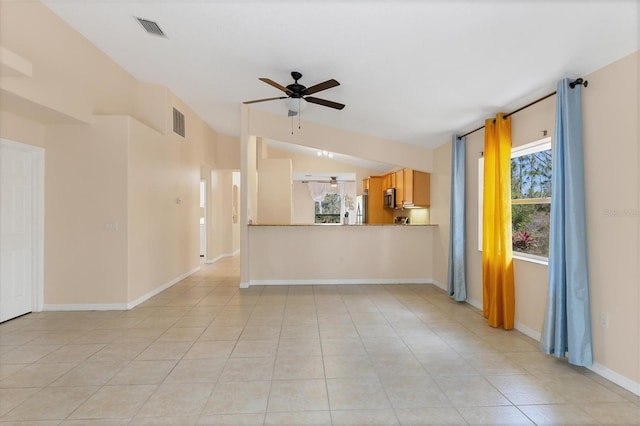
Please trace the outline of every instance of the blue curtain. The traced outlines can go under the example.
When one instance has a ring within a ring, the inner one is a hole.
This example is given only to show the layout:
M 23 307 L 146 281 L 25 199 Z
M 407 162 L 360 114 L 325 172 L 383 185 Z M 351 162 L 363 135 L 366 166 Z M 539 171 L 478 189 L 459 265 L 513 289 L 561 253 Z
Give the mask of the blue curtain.
M 570 88 L 568 78 L 558 82 L 557 93 L 552 166 L 552 191 L 550 229 L 549 266 L 548 273 L 549 282 L 547 306 L 542 333 L 540 347 L 543 352 L 562 358 L 567 352 L 570 364 L 585 366 L 593 365 L 590 305 L 587 260 L 583 150 L 582 133 L 581 85 Z
M 450 296 L 454 296 L 454 300 L 459 301 L 465 301 L 467 297 L 466 284 L 466 235 L 465 190 L 465 174 L 466 138 L 454 136 L 452 143 L 451 203 L 450 210 L 450 234 L 448 268 L 448 292 Z

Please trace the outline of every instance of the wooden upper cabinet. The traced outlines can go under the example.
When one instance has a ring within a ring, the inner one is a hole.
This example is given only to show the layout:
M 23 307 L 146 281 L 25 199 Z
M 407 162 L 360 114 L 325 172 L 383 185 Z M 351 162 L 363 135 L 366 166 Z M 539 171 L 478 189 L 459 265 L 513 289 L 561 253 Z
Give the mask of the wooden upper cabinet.
M 421 207 L 430 207 L 430 174 L 428 173 L 417 171 L 413 171 L 413 205 Z
M 413 181 L 414 177 L 414 173 L 413 169 L 403 169 L 403 176 L 404 180 L 403 183 L 404 187 L 403 188 L 403 194 L 402 205 L 405 206 L 414 204 L 414 183 Z
M 403 208 L 403 201 L 405 197 L 404 192 L 404 171 L 407 169 L 403 169 L 394 173 L 395 181 L 395 203 L 397 208 Z
M 430 207 L 430 174 L 406 168 L 395 173 L 396 185 L 396 207 L 400 208 L 405 207 Z
M 369 178 L 365 178 L 364 180 L 363 178 L 363 192 L 365 192 L 369 191 L 370 183 L 370 182 Z

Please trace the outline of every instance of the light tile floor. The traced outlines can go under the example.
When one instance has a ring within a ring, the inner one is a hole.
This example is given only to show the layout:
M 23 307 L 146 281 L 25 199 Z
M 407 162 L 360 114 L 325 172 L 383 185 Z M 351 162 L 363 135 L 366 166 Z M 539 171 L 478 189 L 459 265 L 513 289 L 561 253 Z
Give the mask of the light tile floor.
M 441 290 L 429 285 L 278 286 L 238 289 L 238 258 L 226 258 L 212 265 L 203 265 L 202 270 L 130 311 L 33 313 L 0 325 L 0 424 L 57 425 L 126 425 L 267 424 L 271 425 L 444 424 L 640 424 L 640 398 L 585 369 L 576 368 L 539 352 L 534 341 L 518 332 L 490 328 L 475 308 L 451 301 Z

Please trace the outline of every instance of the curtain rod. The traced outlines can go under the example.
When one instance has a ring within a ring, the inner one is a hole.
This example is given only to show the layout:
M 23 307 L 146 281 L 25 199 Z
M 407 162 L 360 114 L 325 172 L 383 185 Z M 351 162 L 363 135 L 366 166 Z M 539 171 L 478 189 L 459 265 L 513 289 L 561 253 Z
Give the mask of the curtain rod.
M 513 111 L 509 113 L 504 115 L 503 118 L 506 118 L 514 114 L 532 106 L 556 94 L 558 92 L 554 91 L 554 92 L 548 94 L 538 99 L 533 101 L 528 104 Z M 577 85 L 583 85 L 584 87 L 588 87 L 588 81 L 581 78 L 579 78 L 569 83 L 569 87 L 573 88 Z M 456 138 L 460 139 L 478 131 L 485 128 L 485 124 L 462 135 Z

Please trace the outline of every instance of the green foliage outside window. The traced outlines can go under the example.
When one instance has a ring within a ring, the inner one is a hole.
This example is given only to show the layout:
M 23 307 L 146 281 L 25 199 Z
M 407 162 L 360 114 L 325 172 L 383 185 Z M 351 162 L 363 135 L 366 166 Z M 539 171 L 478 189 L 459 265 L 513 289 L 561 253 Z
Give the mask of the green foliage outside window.
M 322 202 L 315 202 L 315 223 L 341 223 L 341 219 L 340 215 L 341 209 L 342 197 L 336 193 L 328 193 Z
M 552 171 L 551 150 L 546 150 L 527 154 L 512 158 L 511 163 L 512 226 L 512 235 L 513 251 L 548 257 L 550 214 L 551 180 Z

